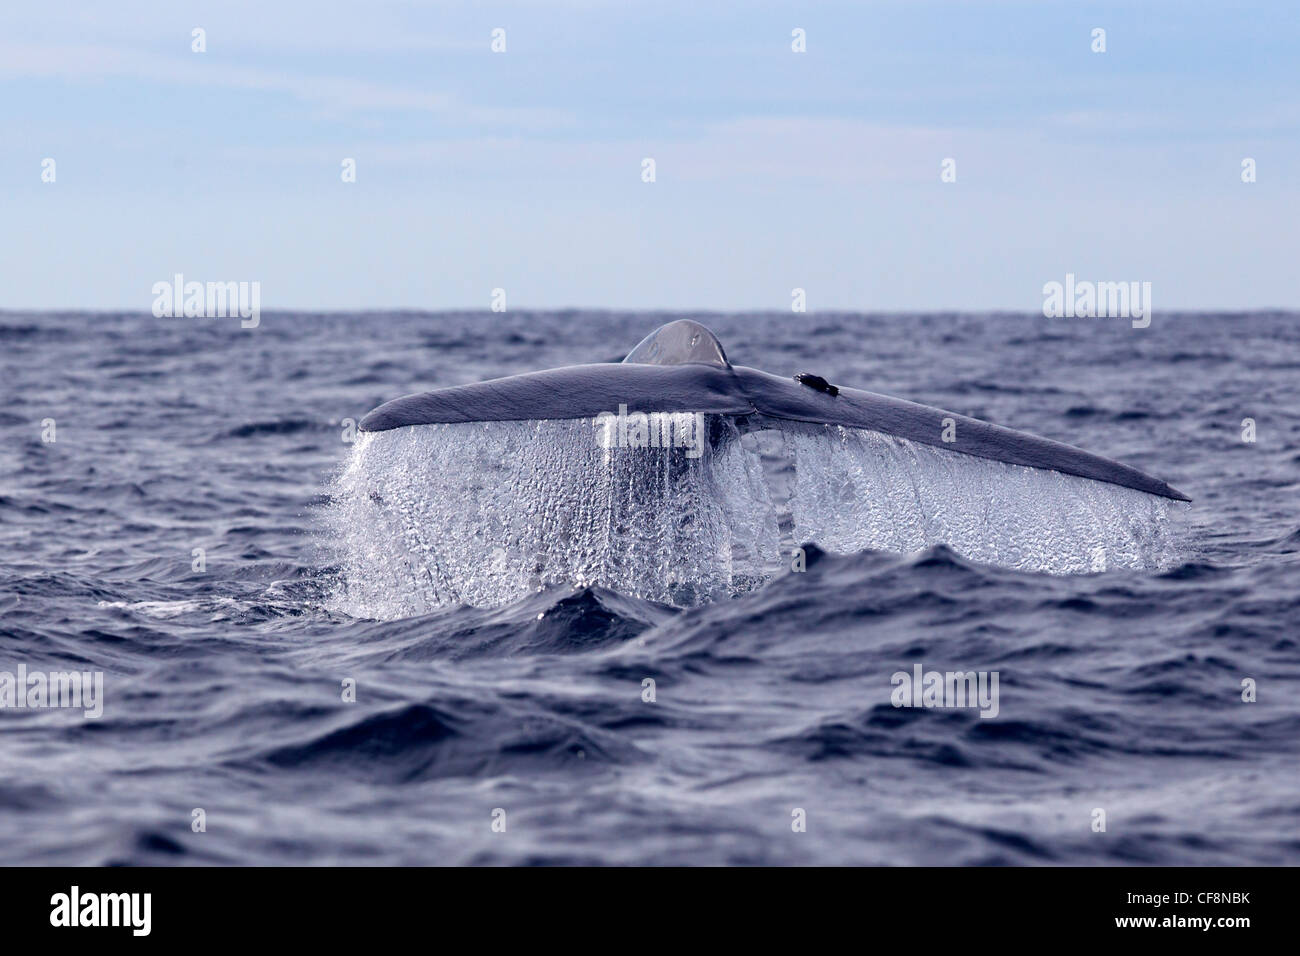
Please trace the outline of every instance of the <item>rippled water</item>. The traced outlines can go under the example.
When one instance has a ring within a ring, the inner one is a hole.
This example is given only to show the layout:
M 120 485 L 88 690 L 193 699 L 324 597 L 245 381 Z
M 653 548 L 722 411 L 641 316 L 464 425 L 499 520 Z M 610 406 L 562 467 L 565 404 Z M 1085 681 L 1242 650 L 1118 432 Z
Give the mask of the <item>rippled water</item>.
M 807 568 L 698 606 L 670 588 L 655 602 L 636 590 L 638 553 L 622 554 L 627 587 L 524 585 L 495 606 L 346 606 L 339 601 L 341 535 L 367 541 L 382 560 L 405 530 L 345 521 L 329 502 L 355 453 L 346 421 L 401 393 L 545 367 L 617 359 L 667 316 L 579 313 L 264 315 L 257 330 L 229 321 L 104 314 L 0 314 L 0 669 L 104 671 L 104 717 L 59 710 L 0 710 L 0 863 L 719 863 L 1295 863 L 1300 857 L 1300 711 L 1296 637 L 1299 618 L 1300 331 L 1295 314 L 1158 316 L 1147 331 L 1112 322 L 1003 315 L 704 315 L 734 361 L 785 374 L 802 371 L 991 420 L 1112 456 L 1167 480 L 1193 497 L 1172 563 L 1061 577 L 981 563 L 980 538 L 910 553 L 808 551 Z M 924 669 L 998 671 L 1000 712 L 891 707 L 892 674 Z M 877 522 L 866 539 L 814 496 L 791 511 L 842 525 L 840 545 L 902 547 L 925 543 Z M 991 521 L 1001 535 L 1033 505 L 1011 488 Z M 448 541 L 476 526 L 461 509 L 459 525 L 428 532 Z M 703 586 L 695 567 L 684 564 L 672 587 Z M 1257 681 L 1258 702 L 1242 703 L 1242 679 Z M 1256 421 L 1257 442 L 1241 441 L 1244 418 Z M 206 811 L 206 833 L 191 830 L 194 808 Z M 1107 832 L 1093 832 L 1094 809 L 1106 810 Z M 343 682 L 356 681 L 356 703 L 342 702 Z M 791 831 L 796 808 L 806 813 L 807 832 Z M 662 539 L 669 557 L 686 537 Z

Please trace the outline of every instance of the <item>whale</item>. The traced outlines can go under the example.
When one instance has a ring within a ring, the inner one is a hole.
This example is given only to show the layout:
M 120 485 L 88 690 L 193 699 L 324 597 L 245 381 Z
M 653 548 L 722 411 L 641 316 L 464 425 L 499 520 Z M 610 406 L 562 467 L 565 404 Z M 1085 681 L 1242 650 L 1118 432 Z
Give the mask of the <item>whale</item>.
M 729 362 L 721 342 L 706 326 L 689 319 L 678 319 L 651 332 L 621 360 L 543 370 L 404 396 L 382 404 L 363 417 L 358 426 L 362 432 L 378 432 L 423 425 L 483 422 L 596 419 L 624 407 L 647 413 L 703 413 L 730 417 L 740 430 L 780 428 L 784 422 L 870 430 L 961 455 L 1056 472 L 1124 487 L 1172 500 L 1191 501 L 1188 496 L 1159 479 L 1130 466 L 1063 443 L 938 408 L 830 382 L 812 371 L 782 376 Z

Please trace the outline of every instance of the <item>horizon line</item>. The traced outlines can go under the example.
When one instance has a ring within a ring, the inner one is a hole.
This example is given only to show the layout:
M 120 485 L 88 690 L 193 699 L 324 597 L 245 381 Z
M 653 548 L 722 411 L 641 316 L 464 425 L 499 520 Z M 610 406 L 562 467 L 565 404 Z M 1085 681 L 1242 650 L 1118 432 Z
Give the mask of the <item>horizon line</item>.
M 882 316 L 981 315 L 1030 316 L 1072 321 L 1107 320 L 1108 316 L 1046 317 L 1041 310 L 999 307 L 963 308 L 940 307 L 895 309 L 825 308 L 798 312 L 769 308 L 696 308 L 581 306 L 511 307 L 503 312 L 481 307 L 352 306 L 348 307 L 275 307 L 259 309 L 260 315 L 295 314 L 344 315 L 358 313 L 409 314 L 468 314 L 483 313 L 489 316 L 517 313 L 567 313 L 741 316 L 745 315 L 788 316 L 876 315 Z M 197 316 L 155 316 L 148 307 L 0 307 L 0 316 L 26 314 L 42 315 L 61 314 L 138 314 L 169 321 L 188 319 L 219 321 L 221 317 Z M 1276 313 L 1281 314 L 1300 313 L 1300 306 L 1269 306 L 1167 307 L 1160 310 L 1165 315 L 1206 315 Z

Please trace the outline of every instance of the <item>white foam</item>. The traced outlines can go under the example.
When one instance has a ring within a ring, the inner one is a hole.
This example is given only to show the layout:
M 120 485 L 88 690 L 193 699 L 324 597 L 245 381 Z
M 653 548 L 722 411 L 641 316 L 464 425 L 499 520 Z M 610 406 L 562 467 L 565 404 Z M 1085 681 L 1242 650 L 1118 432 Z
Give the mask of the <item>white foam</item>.
M 189 613 L 233 606 L 237 603 L 231 598 L 215 598 L 204 600 L 193 599 L 170 601 L 140 601 L 134 602 L 101 600 L 96 603 L 98 608 L 129 610 L 160 619 L 168 619 Z

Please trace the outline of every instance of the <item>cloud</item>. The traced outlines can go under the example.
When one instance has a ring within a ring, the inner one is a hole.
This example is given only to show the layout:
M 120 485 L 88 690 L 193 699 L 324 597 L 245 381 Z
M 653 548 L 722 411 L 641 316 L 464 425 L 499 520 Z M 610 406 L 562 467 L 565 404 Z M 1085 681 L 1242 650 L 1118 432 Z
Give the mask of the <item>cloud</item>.
M 111 78 L 126 78 L 156 83 L 187 85 L 286 95 L 304 102 L 344 112 L 400 111 L 429 113 L 452 121 L 481 125 L 507 125 L 526 128 L 553 128 L 574 123 L 572 114 L 561 110 L 474 106 L 446 93 L 344 77 L 275 70 L 238 64 L 204 54 L 168 55 L 103 45 L 37 44 L 0 43 L 0 79 L 33 78 L 60 79 L 73 82 L 96 82 Z

